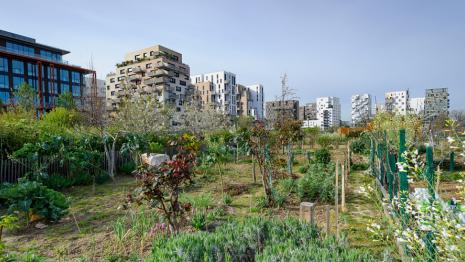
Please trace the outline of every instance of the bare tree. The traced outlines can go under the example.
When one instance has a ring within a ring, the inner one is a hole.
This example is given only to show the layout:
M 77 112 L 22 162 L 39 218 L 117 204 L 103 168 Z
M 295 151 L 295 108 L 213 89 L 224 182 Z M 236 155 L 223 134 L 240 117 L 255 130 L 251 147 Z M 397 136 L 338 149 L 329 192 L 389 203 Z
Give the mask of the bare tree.
M 196 135 L 201 135 L 206 132 L 212 131 L 225 128 L 229 126 L 230 120 L 228 116 L 221 112 L 212 104 L 207 104 L 202 106 L 198 101 L 193 101 L 190 103 L 186 103 L 184 109 L 183 113 L 181 115 L 180 120 L 181 128 L 186 131 L 190 132 Z

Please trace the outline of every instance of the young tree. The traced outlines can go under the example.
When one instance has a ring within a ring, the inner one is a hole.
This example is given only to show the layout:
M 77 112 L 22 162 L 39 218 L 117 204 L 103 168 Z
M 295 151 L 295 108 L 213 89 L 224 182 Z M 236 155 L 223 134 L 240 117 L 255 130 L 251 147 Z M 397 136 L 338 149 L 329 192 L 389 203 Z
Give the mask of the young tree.
M 75 101 L 71 92 L 64 92 L 66 93 L 61 93 L 58 97 L 57 102 L 57 106 L 65 108 L 69 110 L 73 110 L 76 109 L 76 105 Z
M 36 96 L 35 91 L 29 84 L 25 83 L 22 83 L 18 88 L 16 92 L 14 92 L 14 95 L 17 99 L 17 104 L 20 109 L 25 112 L 29 112 L 33 111 L 35 107 L 34 104 L 34 99 Z
M 180 124 L 181 128 L 185 131 L 196 135 L 197 136 L 203 136 L 205 133 L 218 130 L 223 129 L 229 126 L 230 121 L 229 117 L 216 109 L 213 104 L 201 105 L 198 101 L 194 101 L 185 104 L 184 112 L 181 115 L 180 120 Z

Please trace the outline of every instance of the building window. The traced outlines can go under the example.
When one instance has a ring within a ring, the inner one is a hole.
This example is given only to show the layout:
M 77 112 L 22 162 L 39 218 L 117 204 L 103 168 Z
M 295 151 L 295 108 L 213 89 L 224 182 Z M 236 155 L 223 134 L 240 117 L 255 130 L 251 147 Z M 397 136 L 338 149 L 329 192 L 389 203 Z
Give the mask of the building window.
M 10 93 L 7 91 L 0 91 L 0 101 L 2 101 L 4 103 L 8 103 L 10 99 Z
M 171 78 L 169 79 L 170 83 L 176 83 L 176 80 L 173 78 Z
M 8 72 L 8 60 L 6 58 L 0 57 L 0 72 Z
M 69 82 L 69 71 L 64 69 L 60 69 L 60 77 L 61 81 L 68 82 Z
M 25 82 L 24 78 L 22 77 L 13 77 L 13 87 L 16 91 L 17 90 L 19 86 Z
M 111 96 L 114 96 L 115 95 L 115 91 L 111 91 Z
M 120 77 L 119 76 L 117 80 L 120 81 L 124 80 L 126 78 L 123 76 Z
M 120 84 L 116 84 L 115 86 L 116 90 L 118 88 L 120 88 Z
M 81 76 L 79 72 L 72 72 L 72 82 L 75 83 L 81 83 Z
M 135 55 L 135 59 L 137 62 L 140 58 L 140 55 Z
M 13 60 L 12 63 L 12 72 L 15 74 L 24 74 L 24 63 L 21 61 L 17 60 Z
M 115 78 L 110 78 L 110 83 L 114 83 L 115 82 Z
M 174 72 L 175 76 L 175 77 L 179 77 L 179 73 L 178 72 Z
M 62 82 L 61 87 L 61 92 L 62 94 L 67 93 L 71 92 L 70 91 L 70 87 L 69 84 L 63 84 Z
M 152 68 L 152 64 L 151 63 L 147 63 L 149 64 L 146 64 L 146 67 L 147 69 Z
M 6 75 L 0 75 L 0 88 L 5 88 L 5 89 L 9 88 L 9 77 Z
M 12 51 L 16 53 L 22 54 L 30 56 L 34 56 L 34 49 L 31 47 L 24 45 L 8 42 L 6 43 L 6 48 L 8 51 Z
M 180 86 L 176 86 L 176 91 L 181 92 L 181 90 L 182 90 Z
M 73 91 L 72 89 L 73 96 L 77 97 L 81 96 L 81 93 L 80 86 L 76 85 L 73 85 L 72 87 Z
M 186 82 L 184 81 L 180 81 L 180 85 L 186 86 Z

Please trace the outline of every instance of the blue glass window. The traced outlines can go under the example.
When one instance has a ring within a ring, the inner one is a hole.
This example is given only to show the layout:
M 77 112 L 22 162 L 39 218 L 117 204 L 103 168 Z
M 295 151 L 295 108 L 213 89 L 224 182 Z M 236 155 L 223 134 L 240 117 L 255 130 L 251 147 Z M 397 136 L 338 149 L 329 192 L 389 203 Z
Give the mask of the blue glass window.
M 69 71 L 64 69 L 60 69 L 60 75 L 61 81 L 69 82 Z
M 0 91 L 0 99 L 4 104 L 9 103 L 10 97 L 10 93 L 7 91 Z
M 81 83 L 81 74 L 78 72 L 72 72 L 72 82 L 75 83 Z
M 38 89 L 38 80 L 36 79 L 28 79 L 28 81 L 27 81 L 30 86 L 34 88 L 33 89 L 37 91 Z
M 25 82 L 23 77 L 13 77 L 13 87 L 15 90 L 18 89 L 19 86 Z
M 37 77 L 38 75 L 38 68 L 36 64 L 27 63 L 29 64 L 27 64 L 28 68 L 28 76 L 33 77 Z
M 11 51 L 16 53 L 30 56 L 34 56 L 34 48 L 33 48 L 29 46 L 18 44 L 10 42 L 7 42 L 6 45 L 6 49 L 9 51 Z
M 12 63 L 12 72 L 15 74 L 24 74 L 24 63 L 21 61 L 17 60 L 13 60 Z
M 9 88 L 9 77 L 6 75 L 1 75 L 0 73 L 0 88 Z
M 6 58 L 0 57 L 0 72 L 8 72 L 8 60 Z
M 81 96 L 81 93 L 80 86 L 76 85 L 73 85 L 72 89 L 73 96 Z
M 61 87 L 61 93 L 65 93 L 70 92 L 70 88 L 69 84 L 63 84 L 62 82 Z
M 55 82 L 49 81 L 49 93 L 52 94 L 58 94 L 57 88 L 58 90 L 57 83 Z
M 62 60 L 62 56 L 59 54 L 44 50 L 40 50 L 40 56 L 44 59 L 48 60 L 61 62 Z

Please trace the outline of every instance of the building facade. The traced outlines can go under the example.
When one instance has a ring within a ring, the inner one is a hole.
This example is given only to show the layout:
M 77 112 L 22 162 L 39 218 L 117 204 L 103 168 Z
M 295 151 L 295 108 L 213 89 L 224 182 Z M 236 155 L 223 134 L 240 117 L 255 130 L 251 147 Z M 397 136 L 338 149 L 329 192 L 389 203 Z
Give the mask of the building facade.
M 197 91 L 206 85 L 210 85 L 211 89 L 209 92 L 209 103 L 213 103 L 218 110 L 220 110 L 225 114 L 233 116 L 237 116 L 237 108 L 236 93 L 237 89 L 236 82 L 236 76 L 234 73 L 223 71 L 218 72 L 196 75 L 192 76 L 192 83 Z M 210 82 L 210 84 L 205 84 L 205 82 Z
M 157 45 L 147 48 L 131 52 L 126 55 L 123 62 L 116 65 L 116 71 L 107 75 L 106 80 L 106 88 L 107 110 L 117 110 L 122 97 L 126 95 L 129 87 L 134 89 L 133 95 L 142 95 L 147 94 L 156 96 L 159 102 L 164 106 L 169 106 L 174 108 L 177 113 L 183 111 L 183 105 L 192 98 L 194 89 L 190 82 L 190 69 L 188 65 L 183 63 L 182 54 L 160 45 Z
M 424 106 L 424 118 L 425 126 L 429 126 L 435 119 L 441 116 L 448 116 L 449 112 L 450 104 L 448 89 L 446 88 L 438 88 L 434 89 L 426 89 L 425 95 Z
M 278 119 L 278 117 L 283 117 L 289 119 L 298 120 L 299 118 L 299 101 L 297 100 L 288 100 L 284 101 L 274 101 L 266 102 L 266 119 L 273 123 L 275 123 Z
M 331 128 L 339 127 L 341 120 L 341 108 L 340 101 L 338 97 L 321 97 L 317 99 L 317 118 L 320 122 L 320 129 L 325 130 Z
M 306 105 L 302 106 L 299 107 L 299 119 L 304 121 L 307 120 L 316 120 L 317 118 L 317 108 L 316 103 L 307 103 Z
M 0 30 L 0 99 L 4 106 L 11 106 L 15 104 L 14 92 L 24 83 L 28 84 L 36 91 L 35 104 L 36 110 L 40 113 L 52 109 L 56 104 L 58 96 L 63 93 L 70 92 L 75 99 L 77 106 L 82 106 L 83 102 L 83 95 L 86 88 L 84 78 L 87 74 L 95 77 L 95 72 L 69 63 L 62 59 L 64 55 L 69 54 L 69 51 L 37 43 L 35 39 L 28 37 Z
M 237 111 L 236 115 L 239 116 L 246 116 L 250 115 L 251 96 L 251 92 L 250 89 L 243 85 L 239 84 L 237 84 L 236 91 L 236 107 Z
M 249 90 L 250 94 L 249 107 L 247 115 L 255 118 L 255 120 L 263 120 L 264 118 L 264 89 L 262 85 L 260 84 L 253 84 L 255 85 L 250 85 L 246 86 Z
M 387 112 L 391 112 L 397 115 L 406 115 L 409 111 L 409 91 L 407 90 L 405 91 L 399 91 L 389 92 L 385 93 L 385 109 Z
M 362 124 L 366 124 L 369 119 L 371 119 L 372 115 L 372 98 L 370 94 L 356 94 L 358 95 L 353 95 L 351 98 L 351 116 L 352 124 L 353 126 L 357 126 Z
M 409 107 L 410 113 L 414 114 L 421 115 L 424 113 L 425 99 L 424 97 L 420 97 L 416 98 L 410 98 L 409 105 Z

